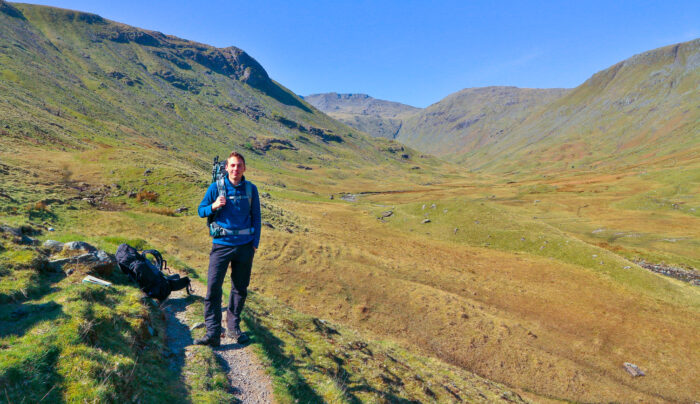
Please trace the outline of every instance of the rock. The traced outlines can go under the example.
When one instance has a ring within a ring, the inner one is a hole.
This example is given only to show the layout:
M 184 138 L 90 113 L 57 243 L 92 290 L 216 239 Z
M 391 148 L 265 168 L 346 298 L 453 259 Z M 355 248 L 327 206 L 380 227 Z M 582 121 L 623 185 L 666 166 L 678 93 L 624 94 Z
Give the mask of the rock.
M 267 227 L 271 229 L 274 229 L 274 226 L 270 223 L 266 221 L 261 223 L 263 224 L 262 225 Z
M 622 269 L 631 269 L 631 266 L 626 266 Z
M 637 365 L 627 362 L 623 363 L 623 367 L 632 377 L 645 376 L 645 374 Z
M 422 206 L 422 210 L 425 210 L 426 206 L 424 203 Z
M 12 235 L 20 237 L 22 236 L 22 232 L 20 228 L 15 228 L 5 225 L 1 226 L 0 227 L 0 231 L 4 232 L 9 233 Z
M 296 167 L 301 169 L 308 170 L 312 170 L 312 167 L 310 167 L 302 165 L 297 165 Z
M 40 243 L 40 241 L 34 238 L 24 235 L 21 236 L 20 244 L 27 245 L 33 245 L 31 246 L 39 245 Z
M 203 322 L 199 322 L 195 324 L 190 328 L 190 331 L 194 331 L 196 329 L 203 328 L 205 327 L 205 323 Z
M 409 169 L 413 170 L 417 170 L 422 169 L 418 166 L 413 166 Z
M 334 195 L 330 195 L 329 199 L 332 200 L 334 200 Z
M 75 271 L 75 268 L 71 268 L 73 267 L 67 269 L 63 272 L 68 276 L 72 275 Z
M 389 210 L 384 212 L 380 215 L 380 219 L 386 218 L 391 216 L 393 215 L 393 211 Z
M 128 193 L 128 197 L 131 198 L 136 198 L 137 194 L 135 191 L 131 191 Z
M 62 271 L 63 266 L 71 263 L 71 258 L 63 258 L 61 259 L 49 260 L 48 265 L 49 269 L 55 272 L 59 272 Z
M 153 172 L 152 169 L 146 169 L 143 174 L 143 175 L 147 175 L 152 173 Z
M 116 258 L 102 250 L 97 250 L 73 257 L 50 260 L 47 267 L 56 272 L 62 271 L 65 265 L 82 265 L 88 268 L 87 272 L 95 273 L 102 276 L 106 276 L 111 274 L 116 264 Z
M 431 205 L 431 209 L 435 209 L 436 208 L 436 204 L 434 203 L 432 204 Z
M 86 251 L 91 252 L 97 251 L 97 249 L 93 246 L 85 242 L 79 241 L 72 241 L 74 242 L 69 242 L 64 245 L 65 250 L 82 250 Z
M 448 211 L 448 209 L 443 209 L 443 213 L 447 213 Z
M 260 196 L 263 198 L 270 199 L 272 195 L 267 192 L 263 192 Z
M 432 222 L 430 221 L 432 220 L 425 218 L 427 219 L 425 219 L 420 223 L 424 224 Z
M 189 210 L 188 207 L 182 206 L 178 208 L 175 211 L 175 213 L 180 213 L 185 212 Z
M 457 234 L 458 230 L 460 229 L 456 228 L 454 230 L 454 234 Z
M 47 240 L 43 243 L 43 247 L 44 247 L 53 251 L 57 252 L 61 251 L 64 247 L 64 243 L 53 240 Z

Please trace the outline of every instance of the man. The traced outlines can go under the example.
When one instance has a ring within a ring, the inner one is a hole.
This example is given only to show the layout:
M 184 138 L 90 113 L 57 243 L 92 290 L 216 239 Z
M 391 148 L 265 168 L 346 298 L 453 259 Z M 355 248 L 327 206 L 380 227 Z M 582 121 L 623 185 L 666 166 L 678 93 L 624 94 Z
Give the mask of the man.
M 220 346 L 221 328 L 221 319 L 222 287 L 229 263 L 231 267 L 231 277 L 232 283 L 226 316 L 227 324 L 226 336 L 241 344 L 249 339 L 240 329 L 240 321 L 250 279 L 253 257 L 259 245 L 261 221 L 259 195 L 256 186 L 246 180 L 243 174 L 246 170 L 245 160 L 242 155 L 234 151 L 229 156 L 226 163 L 227 176 L 224 180 L 226 197 L 220 196 L 216 182 L 209 187 L 198 209 L 200 217 L 207 217 L 214 214 L 214 226 L 220 226 L 222 235 L 214 237 L 209 263 L 207 293 L 204 304 L 204 315 L 207 332 L 205 337 L 197 339 L 193 343 L 215 347 Z M 251 195 L 246 195 L 246 190 L 250 191 Z

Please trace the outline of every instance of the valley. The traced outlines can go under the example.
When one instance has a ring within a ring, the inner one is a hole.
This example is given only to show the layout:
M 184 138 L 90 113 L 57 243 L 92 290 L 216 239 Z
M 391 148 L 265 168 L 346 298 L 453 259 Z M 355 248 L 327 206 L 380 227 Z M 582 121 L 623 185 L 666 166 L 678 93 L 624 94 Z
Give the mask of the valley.
M 250 347 L 268 368 L 277 402 L 692 402 L 700 399 L 700 286 L 643 269 L 640 263 L 669 266 L 697 275 L 700 267 L 700 131 L 698 116 L 698 40 L 650 52 L 597 75 L 574 90 L 489 89 L 461 91 L 450 103 L 419 110 L 395 104 L 367 104 L 363 96 L 344 119 L 335 120 L 273 80 L 253 58 L 238 48 L 217 48 L 113 22 L 91 14 L 0 1 L 0 224 L 12 227 L 31 226 L 37 240 L 86 241 L 112 254 L 122 241 L 159 249 L 174 269 L 204 284 L 211 241 L 196 209 L 211 179 L 211 159 L 239 149 L 249 162 L 246 176 L 260 188 L 264 227 L 253 270 L 251 302 L 244 324 L 254 338 Z M 166 379 L 164 402 L 219 402 L 231 399 L 221 379 L 208 385 L 197 378 L 222 372 L 205 346 L 187 350 L 183 373 L 169 373 L 161 313 L 115 270 L 109 293 L 80 282 L 79 274 L 50 273 L 32 259 L 42 248 L 17 243 L 3 231 L 0 250 L 0 393 L 13 401 L 111 401 L 148 397 Z M 471 113 L 458 112 L 467 104 L 480 109 L 492 92 L 500 92 L 499 106 L 516 92 L 524 104 L 514 109 L 475 110 L 481 123 L 461 126 L 460 136 L 443 129 L 401 139 L 411 117 L 440 110 L 466 123 Z M 647 83 L 655 90 L 669 83 L 646 78 L 651 68 L 674 83 L 666 93 L 640 93 L 630 104 L 608 111 L 609 100 L 627 97 L 633 83 Z M 384 129 L 403 119 L 396 137 L 364 133 L 379 126 L 354 127 L 351 121 L 366 108 L 377 113 Z M 55 303 L 61 310 L 15 318 L 20 308 Z M 633 378 L 622 366 L 627 362 L 640 366 L 646 376 Z M 487 137 L 496 126 L 504 130 L 496 139 Z M 140 385 L 132 375 L 153 375 Z M 104 341 L 97 337 L 91 326 L 104 331 Z

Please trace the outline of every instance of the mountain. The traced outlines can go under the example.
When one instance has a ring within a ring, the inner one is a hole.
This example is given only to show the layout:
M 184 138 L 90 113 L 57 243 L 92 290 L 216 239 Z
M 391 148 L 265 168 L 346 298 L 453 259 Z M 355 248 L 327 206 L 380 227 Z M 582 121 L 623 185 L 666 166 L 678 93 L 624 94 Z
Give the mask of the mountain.
M 395 138 L 402 125 L 402 117 L 416 112 L 421 109 L 400 103 L 376 99 L 364 94 L 349 94 L 326 93 L 304 96 L 303 98 L 312 105 L 330 116 L 357 129 L 373 136 L 391 139 Z
M 385 164 L 415 165 L 386 150 L 387 147 L 332 119 L 315 109 L 271 78 L 254 58 L 236 47 L 218 48 L 107 20 L 97 15 L 54 8 L 2 2 L 0 17 L 0 126 L 4 139 L 13 139 L 13 145 L 28 145 L 77 151 L 117 146 L 154 145 L 164 154 L 176 154 L 204 168 L 212 155 L 226 153 L 234 148 L 250 150 L 251 158 L 269 166 L 279 165 L 294 172 L 297 165 L 340 166 L 357 165 L 360 160 L 350 157 L 359 154 L 364 161 Z
M 617 167 L 622 165 L 651 164 L 665 160 L 690 158 L 700 145 L 700 41 L 696 40 L 652 50 L 632 57 L 594 75 L 581 85 L 527 116 L 521 123 L 504 133 L 493 133 L 491 141 L 456 158 L 473 168 L 503 171 L 539 170 L 576 168 Z
M 513 87 L 486 87 L 465 89 L 451 95 L 419 112 L 405 118 L 396 139 L 426 152 L 438 155 L 456 155 L 478 149 L 491 142 L 493 138 L 509 133 L 535 111 L 567 93 L 566 89 L 524 89 Z
M 443 157 L 472 169 L 520 172 L 644 164 L 691 156 L 696 153 L 700 140 L 700 108 L 700 38 L 692 41 L 652 50 L 632 57 L 598 73 L 574 89 L 524 89 L 513 87 L 490 87 L 463 89 L 424 109 L 369 108 L 373 105 L 390 105 L 388 101 L 380 101 L 364 96 L 354 97 L 329 94 L 306 97 L 311 104 L 348 124 L 373 136 L 389 137 L 422 151 Z

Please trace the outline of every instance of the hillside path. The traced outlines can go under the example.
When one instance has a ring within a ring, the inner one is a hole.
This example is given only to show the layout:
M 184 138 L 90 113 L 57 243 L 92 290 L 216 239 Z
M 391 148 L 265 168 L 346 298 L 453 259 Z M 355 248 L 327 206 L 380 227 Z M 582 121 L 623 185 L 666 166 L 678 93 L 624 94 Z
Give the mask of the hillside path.
M 230 388 L 238 402 L 246 404 L 263 404 L 274 403 L 272 391 L 272 383 L 258 359 L 246 346 L 234 343 L 229 338 L 222 338 L 222 346 L 212 349 L 226 373 L 230 384 Z M 188 310 L 193 310 L 189 306 L 192 301 L 188 298 L 185 290 L 181 290 L 172 293 L 169 299 L 163 303 L 162 308 L 166 316 L 168 346 L 172 354 L 171 366 L 178 371 L 184 366 L 185 360 L 193 341 L 190 328 L 193 324 L 188 324 L 187 319 Z M 193 280 L 192 285 L 196 296 L 205 296 L 207 287 Z

